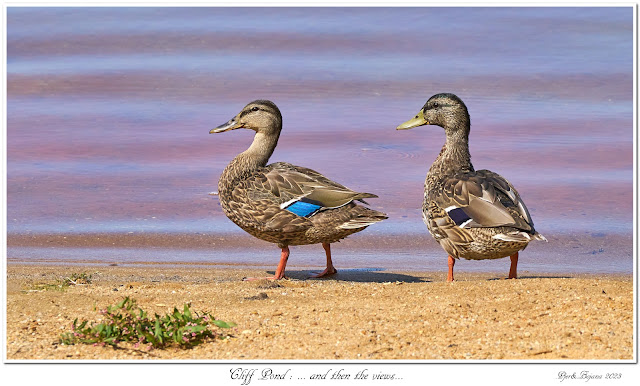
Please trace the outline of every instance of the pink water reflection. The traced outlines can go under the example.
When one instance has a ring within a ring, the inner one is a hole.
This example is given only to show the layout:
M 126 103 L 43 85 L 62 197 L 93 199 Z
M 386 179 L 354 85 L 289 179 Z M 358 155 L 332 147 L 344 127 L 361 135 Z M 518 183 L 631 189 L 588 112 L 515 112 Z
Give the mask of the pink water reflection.
M 322 9 L 313 24 L 297 9 L 245 9 L 140 9 L 129 12 L 123 9 L 15 9 L 8 12 L 7 202 L 9 235 L 63 233 L 179 233 L 244 234 L 225 219 L 215 198 L 210 196 L 225 165 L 251 142 L 251 133 L 238 131 L 212 136 L 207 131 L 232 117 L 248 102 L 261 97 L 275 101 L 283 112 L 285 127 L 272 161 L 286 161 L 311 167 L 352 188 L 380 195 L 371 205 L 391 215 L 389 220 L 344 243 L 363 246 L 380 235 L 397 235 L 417 253 L 439 253 L 427 236 L 420 217 L 423 178 L 445 139 L 438 126 L 397 133 L 394 128 L 417 111 L 431 94 L 453 91 L 468 104 L 472 120 L 471 157 L 477 169 L 488 168 L 504 175 L 517 187 L 531 211 L 538 230 L 553 241 L 573 236 L 591 247 L 593 234 L 608 235 L 595 261 L 628 261 L 632 255 L 633 203 L 632 8 L 488 8 Z M 551 267 L 561 254 L 573 251 L 560 241 L 545 247 L 530 246 L 538 267 Z M 249 17 L 263 18 L 256 31 L 238 30 L 235 21 Z M 144 23 L 151 14 L 166 25 Z M 115 19 L 123 22 L 122 29 L 111 28 Z M 459 28 L 443 30 L 454 21 Z

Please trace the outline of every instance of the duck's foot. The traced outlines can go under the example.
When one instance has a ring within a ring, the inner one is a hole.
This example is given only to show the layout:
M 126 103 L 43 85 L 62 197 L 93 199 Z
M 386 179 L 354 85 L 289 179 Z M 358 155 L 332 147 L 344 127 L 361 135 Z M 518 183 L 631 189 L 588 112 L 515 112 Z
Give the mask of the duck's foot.
M 448 258 L 448 271 L 447 282 L 453 282 L 454 280 L 453 270 L 455 263 L 455 259 L 452 257 L 454 256 L 449 255 Z
M 514 255 L 510 256 L 511 263 L 509 273 L 508 279 L 517 279 L 517 269 L 518 257 L 518 253 L 517 251 Z
M 322 243 L 322 245 L 325 251 L 326 256 L 327 266 L 325 270 L 323 272 L 319 273 L 315 273 L 309 277 L 313 278 L 318 278 L 332 275 L 337 273 L 337 271 L 334 267 L 332 263 L 330 245 L 329 243 Z
M 288 259 L 290 252 L 288 247 L 282 248 L 281 257 L 279 264 L 273 277 L 262 277 L 260 278 L 248 277 L 243 278 L 243 281 L 267 280 L 276 280 L 285 279 L 285 270 Z
M 319 278 L 332 275 L 337 273 L 338 272 L 332 265 L 331 267 L 327 267 L 325 270 L 319 273 L 314 273 L 309 277 L 313 278 Z

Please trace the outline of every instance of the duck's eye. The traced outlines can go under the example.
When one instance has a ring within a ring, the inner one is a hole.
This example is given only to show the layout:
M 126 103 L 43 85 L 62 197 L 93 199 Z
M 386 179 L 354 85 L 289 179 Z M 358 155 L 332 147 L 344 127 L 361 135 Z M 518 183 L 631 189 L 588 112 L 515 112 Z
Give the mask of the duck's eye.
M 259 109 L 259 107 L 255 106 L 250 110 L 254 111 L 258 111 Z
M 434 108 L 438 108 L 439 106 L 438 102 L 434 102 L 432 106 Z

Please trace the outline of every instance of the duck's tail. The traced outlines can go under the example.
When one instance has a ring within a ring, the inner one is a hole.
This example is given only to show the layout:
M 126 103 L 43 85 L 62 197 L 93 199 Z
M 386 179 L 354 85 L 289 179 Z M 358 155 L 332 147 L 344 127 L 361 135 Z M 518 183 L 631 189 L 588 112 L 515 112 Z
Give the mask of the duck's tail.
M 493 238 L 496 239 L 511 242 L 528 242 L 532 240 L 538 240 L 547 242 L 547 239 L 541 234 L 536 232 L 532 236 L 530 233 L 523 231 L 516 231 L 514 232 L 506 233 L 502 233 L 494 235 Z
M 541 234 L 536 232 L 532 237 L 533 240 L 538 240 L 548 242 L 548 240 Z
M 360 210 L 357 216 L 350 219 L 337 227 L 343 229 L 353 229 L 364 228 L 375 223 L 382 221 L 389 217 L 384 213 L 367 208 L 359 207 Z

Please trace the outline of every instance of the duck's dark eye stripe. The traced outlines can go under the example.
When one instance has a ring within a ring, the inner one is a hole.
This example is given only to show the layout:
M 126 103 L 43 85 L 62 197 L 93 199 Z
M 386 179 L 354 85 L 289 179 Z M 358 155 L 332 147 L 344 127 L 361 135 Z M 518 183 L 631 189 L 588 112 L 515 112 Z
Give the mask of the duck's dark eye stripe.
M 471 219 L 471 217 L 466 214 L 462 208 L 456 208 L 452 209 L 447 212 L 450 218 L 459 226 L 465 222 Z
M 447 107 L 451 107 L 454 105 L 445 103 L 434 102 L 431 106 L 430 108 L 436 108 Z

